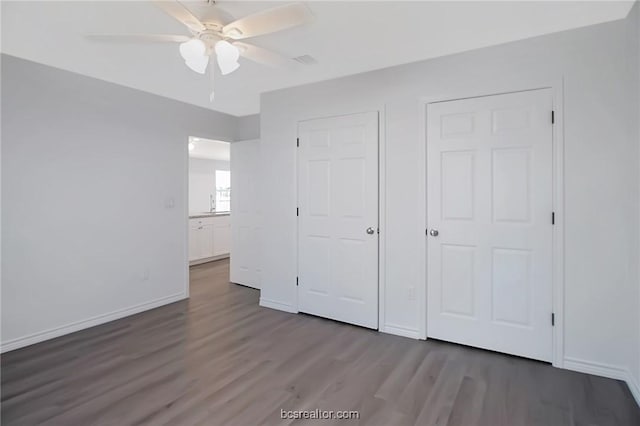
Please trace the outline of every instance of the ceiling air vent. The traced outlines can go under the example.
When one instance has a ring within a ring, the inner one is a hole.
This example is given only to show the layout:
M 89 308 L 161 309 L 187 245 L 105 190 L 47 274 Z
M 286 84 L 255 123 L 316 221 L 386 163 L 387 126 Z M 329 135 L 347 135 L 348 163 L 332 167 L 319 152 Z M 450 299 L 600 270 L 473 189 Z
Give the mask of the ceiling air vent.
M 292 58 L 292 59 L 297 62 L 304 65 L 314 65 L 318 63 L 316 59 L 309 55 L 303 55 Z

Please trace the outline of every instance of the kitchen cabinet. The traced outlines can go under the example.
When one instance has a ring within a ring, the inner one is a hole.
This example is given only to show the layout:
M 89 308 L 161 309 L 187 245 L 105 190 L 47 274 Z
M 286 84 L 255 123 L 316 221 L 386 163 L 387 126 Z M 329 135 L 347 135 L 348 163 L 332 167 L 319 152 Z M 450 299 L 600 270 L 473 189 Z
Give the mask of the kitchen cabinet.
M 190 218 L 189 223 L 189 262 L 199 261 L 212 258 L 223 257 L 229 254 L 230 248 L 230 242 L 231 228 L 229 215 L 223 215 L 219 216 L 214 216 L 195 218 Z
M 189 244 L 188 253 L 189 260 L 190 262 L 197 259 L 200 255 L 200 250 L 199 246 L 200 242 L 199 234 L 200 236 L 199 228 L 192 225 L 192 220 L 190 220 L 189 232 L 188 241 Z
M 231 239 L 231 231 L 230 216 L 225 216 L 216 217 L 213 223 L 213 250 L 214 256 L 218 256 L 230 253 Z

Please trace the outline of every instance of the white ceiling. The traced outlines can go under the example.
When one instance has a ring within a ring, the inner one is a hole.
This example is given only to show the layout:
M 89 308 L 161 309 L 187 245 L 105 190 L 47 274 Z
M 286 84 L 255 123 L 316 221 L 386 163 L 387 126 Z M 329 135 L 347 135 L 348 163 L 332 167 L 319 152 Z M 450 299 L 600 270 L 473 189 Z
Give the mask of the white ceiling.
M 2 52 L 9 54 L 234 115 L 241 116 L 259 112 L 259 93 L 435 57 L 554 32 L 624 18 L 631 8 L 633 1 L 581 1 L 492 2 L 380 1 L 307 2 L 317 19 L 310 25 L 250 40 L 290 57 L 309 54 L 319 63 L 311 66 L 298 65 L 288 69 L 274 69 L 242 60 L 240 70 L 216 80 L 216 100 L 211 104 L 208 99 L 208 78 L 188 70 L 181 59 L 176 44 L 113 44 L 90 42 L 82 37 L 88 33 L 155 33 L 188 34 L 184 28 L 149 2 L 79 1 L 66 2 L 2 1 Z M 208 6 L 205 0 L 182 2 L 201 18 L 209 7 L 220 7 L 236 18 L 287 2 L 239 1 L 219 1 L 216 6 Z
M 189 157 L 193 158 L 217 160 L 230 161 L 230 143 L 226 142 L 195 137 L 190 137 L 189 142 L 193 144 L 194 148 L 189 153 Z

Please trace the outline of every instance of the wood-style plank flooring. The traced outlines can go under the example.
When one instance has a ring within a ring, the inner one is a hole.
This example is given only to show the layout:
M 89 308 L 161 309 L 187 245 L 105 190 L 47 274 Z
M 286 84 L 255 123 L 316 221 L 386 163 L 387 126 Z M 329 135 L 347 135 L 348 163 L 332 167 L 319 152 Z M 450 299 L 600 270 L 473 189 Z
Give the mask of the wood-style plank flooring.
M 437 341 L 415 341 L 310 316 L 289 314 L 258 307 L 259 291 L 228 283 L 228 260 L 223 260 L 191 268 L 191 299 L 2 355 L 2 425 L 23 425 L 226 425 L 291 424 L 280 419 L 280 410 L 359 410 L 359 420 L 298 421 L 294 424 L 441 425 L 459 426 L 574 425 L 640 425 L 640 411 L 623 382 L 553 368 L 547 364 Z

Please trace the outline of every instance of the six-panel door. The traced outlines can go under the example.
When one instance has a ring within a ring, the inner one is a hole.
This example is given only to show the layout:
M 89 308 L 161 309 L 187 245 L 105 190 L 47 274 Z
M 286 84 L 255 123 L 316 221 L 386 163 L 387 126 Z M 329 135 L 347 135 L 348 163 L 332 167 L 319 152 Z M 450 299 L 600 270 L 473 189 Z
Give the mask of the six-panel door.
M 260 145 L 260 140 L 250 140 L 231 143 L 231 187 L 233 191 L 231 199 L 231 238 L 230 281 L 255 288 L 260 288 L 262 270 L 260 258 L 262 226 L 261 199 L 262 195 L 259 190 L 261 176 Z
M 549 89 L 530 91 L 429 104 L 427 110 L 427 207 L 429 228 L 437 232 L 437 236 L 428 236 L 428 285 L 427 334 L 431 337 L 546 361 L 552 358 L 552 136 L 552 95 Z
M 372 112 L 299 122 L 298 130 L 299 138 L 298 157 L 298 283 L 298 302 L 300 311 L 371 328 L 378 328 L 378 113 Z

